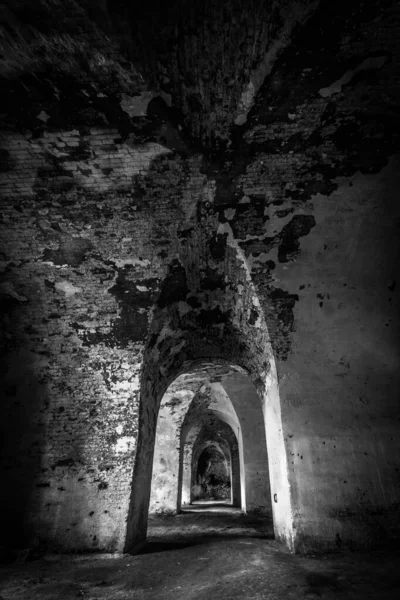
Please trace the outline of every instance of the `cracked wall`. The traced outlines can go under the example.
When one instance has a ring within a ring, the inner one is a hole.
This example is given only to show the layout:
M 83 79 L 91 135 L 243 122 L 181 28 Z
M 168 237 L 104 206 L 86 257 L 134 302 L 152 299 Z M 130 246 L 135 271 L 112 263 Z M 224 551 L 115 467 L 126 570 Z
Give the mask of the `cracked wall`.
M 267 406 L 272 353 L 276 360 L 295 532 L 295 547 L 300 550 L 372 543 L 398 535 L 399 479 L 398 450 L 399 329 L 398 282 L 399 62 L 398 47 L 399 11 L 394 2 L 315 4 L 272 9 L 254 34 L 256 12 L 245 14 L 247 37 L 238 49 L 222 41 L 239 27 L 233 1 L 225 10 L 206 15 L 201 33 L 197 3 L 184 18 L 180 37 L 169 21 L 157 47 L 149 39 L 137 49 L 119 15 L 85 2 L 52 3 L 52 13 L 44 0 L 23 17 L 24 3 L 5 2 L 2 15 L 0 178 L 1 204 L 2 408 L 2 480 L 11 512 L 2 510 L 8 544 L 25 547 L 26 543 L 66 549 L 123 549 L 139 431 L 145 418 L 152 424 L 143 445 L 154 437 L 158 405 L 169 384 L 194 360 L 225 360 L 246 370 Z M 202 51 L 212 27 L 225 31 L 211 56 Z M 178 82 L 196 64 L 197 81 Z M 239 77 L 234 82 L 223 79 L 233 66 Z

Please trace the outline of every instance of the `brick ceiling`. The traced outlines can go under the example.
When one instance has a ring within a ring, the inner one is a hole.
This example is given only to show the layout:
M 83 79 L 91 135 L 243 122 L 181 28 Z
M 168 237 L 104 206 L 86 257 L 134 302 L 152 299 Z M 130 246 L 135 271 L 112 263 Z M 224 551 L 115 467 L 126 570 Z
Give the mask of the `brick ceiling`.
M 45 95 L 51 86 L 58 88 L 67 80 L 69 84 L 90 85 L 107 96 L 124 94 L 135 95 L 146 89 L 156 90 L 160 98 L 150 106 L 153 116 L 168 118 L 191 143 L 206 148 L 229 148 L 232 129 L 245 121 L 256 92 L 273 66 L 277 53 L 289 43 L 292 30 L 309 17 L 318 2 L 307 0 L 217 0 L 177 0 L 172 3 L 156 0 L 141 2 L 125 0 L 38 0 L 33 3 L 29 0 L 5 0 L 0 13 L 0 74 L 9 81 L 22 76 L 21 85 L 31 90 L 29 78 L 36 78 L 37 85 Z

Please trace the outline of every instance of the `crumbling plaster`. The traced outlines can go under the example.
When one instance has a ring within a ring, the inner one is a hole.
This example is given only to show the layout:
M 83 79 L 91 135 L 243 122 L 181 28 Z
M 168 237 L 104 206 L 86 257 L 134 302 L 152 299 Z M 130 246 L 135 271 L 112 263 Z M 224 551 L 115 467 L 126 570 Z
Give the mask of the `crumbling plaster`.
M 52 2 L 52 14 L 43 0 L 32 11 L 42 10 L 39 29 L 19 25 L 24 3 L 6 6 L 3 15 L 1 165 L 2 382 L 3 498 L 12 511 L 2 511 L 7 544 L 31 543 L 65 549 L 121 549 L 144 537 L 150 488 L 149 477 L 159 404 L 170 383 L 197 361 L 207 362 L 205 380 L 219 360 L 246 371 L 262 400 L 267 438 L 272 499 L 275 481 L 285 482 L 273 507 L 276 534 L 297 550 L 371 543 L 398 535 L 399 486 L 397 437 L 399 373 L 398 237 L 398 8 L 391 2 L 316 4 L 312 13 L 306 7 L 296 29 L 275 10 L 268 27 L 247 36 L 240 51 L 232 32 L 241 27 L 230 9 L 223 40 L 230 37 L 235 48 L 222 44 L 208 60 L 200 43 L 222 15 L 206 16 L 204 30 L 198 37 L 184 34 L 181 55 L 163 46 L 160 66 L 144 43 L 133 64 L 120 49 L 121 38 L 131 47 L 129 32 L 104 4 L 88 17 L 87 4 Z M 247 95 L 240 126 L 231 128 L 242 92 L 249 85 L 252 59 L 263 60 L 266 30 L 271 40 L 269 50 L 284 42 L 265 72 L 271 71 L 253 99 Z M 226 49 L 226 67 L 242 74 L 232 86 L 221 78 L 221 48 Z M 196 64 L 196 81 L 180 88 L 177 81 Z M 202 108 L 193 117 L 193 89 L 199 86 Z M 249 11 L 249 33 L 259 17 Z M 214 68 L 217 78 L 204 81 L 200 71 L 210 74 Z M 197 23 L 196 6 L 187 22 Z M 160 87 L 160 73 L 172 83 Z M 281 464 L 275 448 L 283 448 Z M 258 40 L 250 53 L 249 40 Z

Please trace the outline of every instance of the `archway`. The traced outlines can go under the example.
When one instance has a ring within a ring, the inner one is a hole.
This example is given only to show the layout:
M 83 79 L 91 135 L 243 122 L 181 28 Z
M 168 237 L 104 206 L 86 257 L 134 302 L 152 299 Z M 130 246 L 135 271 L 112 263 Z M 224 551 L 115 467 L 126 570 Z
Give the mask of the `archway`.
M 183 450 L 183 461 L 181 467 L 182 477 L 180 477 L 182 488 L 182 496 L 186 498 L 186 505 L 196 500 L 196 494 L 193 490 L 197 484 L 196 475 L 199 463 L 199 458 L 202 452 L 208 449 L 213 449 L 221 454 L 224 458 L 225 464 L 229 469 L 230 491 L 229 499 L 225 498 L 232 506 L 241 507 L 241 478 L 238 442 L 235 434 L 231 427 L 225 422 L 215 417 L 202 425 L 200 432 L 195 425 L 190 431 L 191 435 L 186 436 L 185 443 Z
M 257 480 L 267 484 L 270 497 L 280 500 L 269 504 L 273 517 L 275 537 L 284 541 L 292 549 L 291 514 L 286 465 L 286 457 L 281 426 L 277 428 L 280 418 L 280 411 L 276 377 L 270 372 L 266 380 L 269 385 L 266 393 L 262 395 L 258 392 L 243 368 L 238 367 L 215 360 L 211 362 L 199 361 L 185 366 L 187 370 L 176 378 L 171 384 L 176 388 L 179 382 L 190 388 L 192 393 L 182 395 L 189 406 L 190 398 L 196 395 L 194 383 L 200 388 L 206 373 L 212 389 L 221 386 L 228 391 L 235 409 L 241 416 L 246 428 L 251 430 L 253 426 L 249 404 L 255 404 L 263 415 L 261 426 L 263 433 L 263 442 L 268 450 L 267 464 L 258 465 L 261 470 L 249 469 L 246 475 L 246 458 L 254 454 L 252 448 L 246 451 L 246 444 L 239 444 L 240 460 L 244 467 L 241 489 L 251 490 Z M 148 450 L 154 451 L 156 415 L 151 413 L 153 428 L 153 435 L 147 430 L 147 439 L 143 436 L 139 448 L 147 463 L 148 472 L 144 473 L 144 463 L 136 463 L 137 467 L 141 464 L 142 482 L 147 481 L 147 487 L 141 486 L 142 504 L 141 520 L 138 519 L 138 510 L 136 514 L 137 523 L 141 531 L 140 539 L 136 538 L 136 543 L 127 548 L 133 550 L 138 547 L 138 542 L 144 543 L 145 537 L 144 525 L 147 529 L 147 512 L 149 504 L 152 461 L 153 454 L 143 452 L 143 440 L 145 440 Z M 257 506 L 253 504 L 252 494 L 247 493 L 243 509 L 247 512 L 251 512 L 253 507 L 257 511 Z M 136 491 L 136 499 L 140 501 L 138 486 L 133 486 L 132 502 Z M 143 492 L 148 494 L 146 503 Z M 265 479 L 271 479 L 271 485 Z M 179 493 L 179 481 L 176 486 Z M 229 420 L 229 415 L 224 416 Z
M 275 537 L 285 542 L 291 550 L 294 546 L 294 533 L 287 460 L 275 363 L 265 318 L 268 308 L 261 306 L 243 253 L 228 222 L 220 220 L 215 212 L 211 211 L 198 226 L 186 230 L 180 239 L 178 257 L 169 264 L 167 274 L 162 285 L 150 326 L 147 345 L 144 350 L 140 398 L 140 418 L 125 549 L 130 552 L 145 542 L 157 421 L 161 400 L 171 384 L 181 378 L 208 380 L 213 383 L 220 382 L 232 376 L 240 378 L 232 382 L 228 394 L 236 398 L 235 410 L 249 402 L 262 408 L 262 416 L 259 420 L 268 449 L 268 461 L 250 473 L 250 481 L 270 482 Z M 253 390 L 250 396 L 244 393 L 240 377 L 244 377 Z M 246 496 L 246 511 L 253 509 Z M 257 498 L 249 499 L 257 510 Z M 258 486 L 253 484 L 250 489 L 257 490 Z M 243 461 L 245 448 L 243 443 Z
M 198 453 L 198 457 L 194 459 L 192 467 L 192 477 L 193 481 L 192 488 L 192 501 L 224 501 L 231 504 L 232 475 L 231 464 L 231 456 L 227 455 L 218 443 L 209 441 Z
M 176 514 L 184 506 L 191 502 L 191 466 L 192 448 L 202 427 L 208 425 L 210 438 L 215 434 L 229 439 L 232 455 L 232 465 L 235 475 L 232 482 L 233 506 L 241 507 L 244 512 L 272 516 L 268 461 L 263 412 L 257 393 L 249 378 L 230 368 L 210 364 L 191 374 L 182 374 L 169 387 L 163 397 L 158 416 L 153 465 L 149 514 Z M 209 429 L 212 423 L 219 424 L 217 429 L 213 432 Z M 231 397 L 225 390 L 230 389 Z
M 219 451 L 229 458 L 231 489 L 231 496 L 229 500 L 233 507 L 241 507 L 241 471 L 239 455 L 239 444 L 234 430 L 216 413 L 211 421 L 205 423 L 197 422 L 182 427 L 181 441 L 179 483 L 178 510 L 188 506 L 194 500 L 193 491 L 193 475 L 197 465 L 199 453 L 211 445 L 218 446 Z
M 210 365 L 207 369 L 198 370 L 193 374 L 181 374 L 169 387 L 162 399 L 158 416 L 155 443 L 149 512 L 151 514 L 173 514 L 180 511 L 182 500 L 184 505 L 190 503 L 190 464 L 192 447 L 202 427 L 214 423 L 216 427 L 214 434 L 210 429 L 210 436 L 216 435 L 228 438 L 232 450 L 235 473 L 234 484 L 234 506 L 241 506 L 241 497 L 238 437 L 240 433 L 240 426 L 234 408 L 227 394 L 217 393 L 207 377 L 215 368 L 220 373 L 227 372 L 225 368 Z M 267 461 L 265 444 L 260 450 L 264 452 Z M 183 464 L 187 466 L 183 477 Z
M 194 395 L 193 391 L 189 389 L 190 383 L 179 377 L 168 389 L 162 400 L 158 416 L 154 452 L 149 514 L 175 514 L 179 509 L 179 482 L 180 436 L 182 425 Z

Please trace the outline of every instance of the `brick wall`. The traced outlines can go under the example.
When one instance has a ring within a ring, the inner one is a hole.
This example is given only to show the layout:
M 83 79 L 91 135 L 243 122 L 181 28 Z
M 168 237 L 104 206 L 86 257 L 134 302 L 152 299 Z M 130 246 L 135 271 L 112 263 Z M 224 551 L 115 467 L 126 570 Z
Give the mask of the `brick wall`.
M 24 76 L 25 62 L 6 81 L 4 96 L 12 99 L 0 137 L 1 242 L 2 376 L 3 499 L 8 509 L 1 511 L 9 530 L 7 544 L 36 543 L 71 549 L 123 549 L 138 432 L 148 411 L 152 420 L 165 388 L 189 360 L 224 358 L 247 369 L 259 390 L 264 387 L 270 356 L 268 334 L 278 363 L 283 420 L 300 549 L 318 540 L 321 545 L 393 535 L 398 501 L 397 395 L 398 385 L 398 167 L 399 135 L 397 109 L 399 88 L 398 11 L 388 5 L 350 17 L 341 3 L 333 16 L 325 7 L 288 39 L 244 124 L 234 128 L 228 152 L 217 156 L 189 142 L 172 117 L 147 118 L 141 110 L 125 112 L 130 87 L 114 57 L 106 71 L 79 72 L 71 85 L 70 73 L 49 73 L 53 80 L 45 84 L 45 74 Z M 131 70 L 132 97 L 147 90 L 142 78 Z

